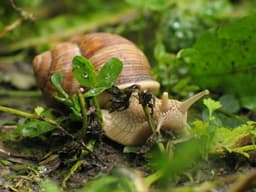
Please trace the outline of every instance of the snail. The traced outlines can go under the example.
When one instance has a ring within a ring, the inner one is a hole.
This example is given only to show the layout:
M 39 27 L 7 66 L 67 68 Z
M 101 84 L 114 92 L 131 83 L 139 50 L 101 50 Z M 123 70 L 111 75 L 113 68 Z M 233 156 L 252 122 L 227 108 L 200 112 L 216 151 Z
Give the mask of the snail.
M 62 85 L 64 90 L 71 95 L 76 93 L 80 87 L 78 83 L 74 78 L 72 71 L 72 60 L 74 56 L 81 55 L 89 59 L 95 68 L 96 72 L 111 58 L 115 57 L 121 60 L 124 65 L 121 73 L 115 84 L 118 88 L 123 89 L 135 84 L 139 86 L 141 90 L 156 92 L 160 86 L 158 82 L 153 79 L 149 62 L 143 52 L 132 42 L 120 36 L 112 34 L 111 33 L 91 33 L 84 35 L 69 42 L 60 43 L 56 45 L 50 50 L 36 56 L 33 61 L 33 67 L 38 86 L 42 91 L 47 103 L 51 105 L 55 103 L 51 93 L 56 91 L 51 83 L 50 78 L 53 74 L 60 71 L 63 75 L 63 80 Z M 126 146 L 140 145 L 146 142 L 147 138 L 152 134 L 152 130 L 149 128 L 147 120 L 142 107 L 139 101 L 137 93 L 132 93 L 129 102 L 129 107 L 122 111 L 111 112 L 107 109 L 102 108 L 103 128 L 106 136 L 116 142 Z M 210 92 L 205 90 L 182 102 L 168 98 L 168 93 L 164 92 L 161 99 L 156 98 L 152 116 L 153 122 L 157 129 L 157 131 L 169 129 L 176 132 L 189 133 L 189 127 L 187 123 L 187 112 L 191 105 Z M 104 106 L 104 97 L 98 97 L 102 106 Z

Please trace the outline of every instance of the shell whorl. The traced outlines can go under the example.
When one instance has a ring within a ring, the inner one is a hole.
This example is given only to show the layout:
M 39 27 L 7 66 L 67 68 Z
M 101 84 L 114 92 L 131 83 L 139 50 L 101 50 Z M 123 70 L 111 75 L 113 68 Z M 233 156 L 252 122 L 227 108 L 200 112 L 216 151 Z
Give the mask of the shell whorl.
M 79 86 L 72 74 L 72 60 L 74 56 L 81 55 L 90 60 L 94 65 L 96 72 L 111 58 L 115 57 L 121 60 L 124 64 L 123 69 L 116 83 L 121 89 L 133 84 L 139 84 L 144 89 L 149 89 L 155 92 L 159 87 L 159 83 L 153 80 L 150 66 L 147 59 L 141 50 L 136 47 L 132 42 L 120 36 L 106 33 L 92 33 L 80 37 L 74 41 L 70 42 L 61 43 L 53 47 L 52 50 L 45 52 L 35 57 L 33 62 L 33 66 L 38 86 L 41 89 L 47 100 L 50 105 L 52 101 L 51 96 L 55 90 L 50 81 L 50 76 L 59 71 L 63 73 L 63 78 L 65 83 L 61 84 L 66 92 L 71 95 L 75 93 L 79 88 Z

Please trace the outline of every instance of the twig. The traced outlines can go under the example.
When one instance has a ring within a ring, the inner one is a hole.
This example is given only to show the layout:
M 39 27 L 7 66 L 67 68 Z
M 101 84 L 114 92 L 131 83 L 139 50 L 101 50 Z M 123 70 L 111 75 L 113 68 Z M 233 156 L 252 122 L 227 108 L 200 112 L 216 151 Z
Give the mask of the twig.
M 0 38 L 4 36 L 7 33 L 13 30 L 23 23 L 24 21 L 35 22 L 35 19 L 31 13 L 29 13 L 22 9 L 16 6 L 15 1 L 13 0 L 9 0 L 12 7 L 19 15 L 21 17 L 19 18 L 15 21 L 4 28 L 3 31 L 0 32 Z
M 69 179 L 77 170 L 82 164 L 83 162 L 83 160 L 78 160 L 72 167 L 69 172 L 67 176 L 63 179 L 62 184 L 61 184 L 64 189 L 68 187 L 67 186 L 66 184 Z
M 38 97 L 42 95 L 40 91 L 28 91 L 16 90 L 12 90 L 0 89 L 0 96 L 18 97 Z
M 149 188 L 151 185 L 157 181 L 163 176 L 163 172 L 158 170 L 159 171 L 157 171 L 154 173 L 146 177 L 145 180 L 146 186 Z
M 20 16 L 22 20 L 26 21 L 27 20 L 31 22 L 35 22 L 35 19 L 31 13 L 29 13 L 23 9 L 16 6 L 15 0 L 9 0 L 12 7 Z
M 5 149 L 0 149 L 0 156 L 11 156 L 11 153 L 4 150 Z
M 250 173 L 245 174 L 241 174 L 235 182 L 229 187 L 227 191 L 230 192 L 236 192 L 245 191 L 249 190 L 248 191 L 255 189 L 255 182 L 256 176 L 256 172 L 255 170 Z
M 37 158 L 33 156 L 28 155 L 16 154 L 10 152 L 5 150 L 5 149 L 0 148 L 0 157 L 3 157 L 9 160 L 9 161 L 21 163 L 25 160 L 37 160 Z
M 2 125 L 1 124 L 0 129 L 13 129 L 17 128 L 17 125 Z
M 14 114 L 18 116 L 19 116 L 29 119 L 34 119 L 46 122 L 54 126 L 60 130 L 66 135 L 72 138 L 73 140 L 74 138 L 74 136 L 66 131 L 66 130 L 55 121 L 51 119 L 47 118 L 37 114 L 24 112 L 19 110 L 8 107 L 0 106 L 0 111 L 2 111 Z
M 13 30 L 19 26 L 23 21 L 23 20 L 24 19 L 20 18 L 18 19 L 4 28 L 0 33 L 0 39 L 2 37 L 7 33 Z
M 52 34 L 40 37 L 34 37 L 10 44 L 0 47 L 0 52 L 3 53 L 11 52 L 16 50 L 26 48 L 32 46 L 38 46 L 46 43 L 60 41 L 58 40 L 63 40 L 68 38 L 75 34 L 77 35 L 82 34 L 86 32 L 95 30 L 101 26 L 117 24 L 116 23 L 122 22 L 123 19 L 129 17 L 129 21 L 130 20 L 138 15 L 138 11 L 135 9 L 128 8 L 128 9 L 118 11 L 111 14 L 111 15 L 102 13 L 102 14 L 97 13 L 97 18 L 99 19 L 95 19 L 91 21 L 87 21 L 85 25 L 77 25 L 64 31 L 60 31 L 62 33 L 56 32 Z M 90 16 L 93 18 L 94 16 L 95 15 Z

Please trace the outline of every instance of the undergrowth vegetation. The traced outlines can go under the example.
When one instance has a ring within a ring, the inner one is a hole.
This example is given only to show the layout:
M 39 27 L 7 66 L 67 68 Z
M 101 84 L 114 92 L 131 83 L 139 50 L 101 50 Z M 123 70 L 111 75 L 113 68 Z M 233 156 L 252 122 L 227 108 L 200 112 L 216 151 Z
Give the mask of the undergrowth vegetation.
M 16 1 L 9 0 L 1 3 L 0 12 L 0 26 L 0 65 L 4 63 L 27 62 L 30 68 L 32 59 L 35 54 L 48 49 L 57 43 L 72 36 L 94 31 L 103 31 L 119 34 L 135 42 L 145 53 L 150 61 L 155 79 L 160 83 L 161 87 L 157 95 L 166 90 L 172 98 L 184 99 L 203 89 L 209 89 L 210 95 L 195 106 L 189 113 L 190 136 L 181 136 L 168 132 L 159 133 L 153 128 L 153 134 L 143 146 L 124 147 L 107 140 L 102 131 L 102 115 L 97 96 L 103 92 L 118 92 L 118 97 L 126 96 L 139 89 L 133 87 L 123 92 L 114 86 L 115 82 L 122 70 L 123 63 L 115 58 L 110 59 L 97 73 L 88 59 L 78 56 L 73 59 L 73 75 L 81 86 L 89 88 L 87 90 L 81 89 L 71 97 L 62 87 L 63 76 L 60 72 L 51 76 L 51 81 L 57 91 L 52 96 L 63 107 L 59 110 L 45 106 L 32 106 L 31 112 L 17 109 L 10 104 L 0 105 L 0 113 L 11 113 L 18 117 L 15 121 L 1 120 L 0 147 L 0 190 L 9 191 L 36 191 L 55 192 L 66 191 L 91 192 L 104 191 L 140 192 L 155 191 L 226 191 L 243 191 L 255 189 L 255 177 L 256 99 L 256 16 L 253 9 L 256 5 L 256 1 L 200 0 L 193 1 L 181 0 L 148 0 L 104 1 L 100 0 L 78 1 Z M 18 92 L 20 88 L 13 85 L 6 86 L 5 81 L 0 91 L 1 97 L 13 90 Z M 150 122 L 150 108 L 151 100 L 144 102 L 143 109 Z M 36 91 L 35 84 L 27 92 Z M 13 129 L 6 129 L 11 125 Z

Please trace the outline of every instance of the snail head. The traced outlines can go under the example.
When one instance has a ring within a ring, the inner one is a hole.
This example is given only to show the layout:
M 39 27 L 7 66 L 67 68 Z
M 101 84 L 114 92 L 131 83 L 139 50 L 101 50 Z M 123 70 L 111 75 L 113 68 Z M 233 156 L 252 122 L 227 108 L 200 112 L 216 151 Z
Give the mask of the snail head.
M 191 106 L 192 105 L 204 96 L 209 94 L 209 90 L 205 90 L 201 92 L 200 92 L 184 101 L 180 101 L 171 99 L 168 98 L 168 93 L 164 92 L 161 100 L 160 113 L 157 124 L 157 131 L 164 130 L 168 129 L 173 130 L 182 134 L 188 134 L 189 132 L 189 126 L 187 122 L 187 112 Z

